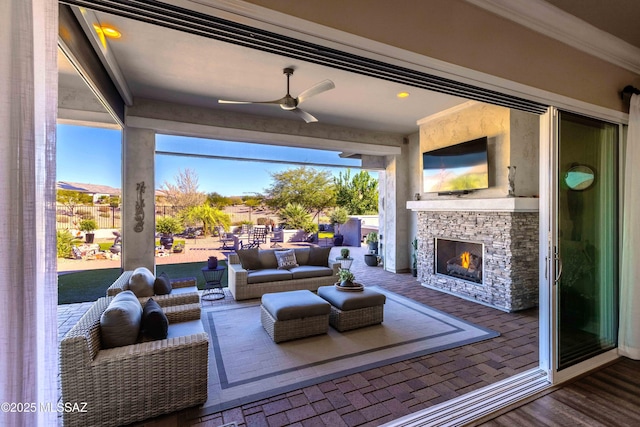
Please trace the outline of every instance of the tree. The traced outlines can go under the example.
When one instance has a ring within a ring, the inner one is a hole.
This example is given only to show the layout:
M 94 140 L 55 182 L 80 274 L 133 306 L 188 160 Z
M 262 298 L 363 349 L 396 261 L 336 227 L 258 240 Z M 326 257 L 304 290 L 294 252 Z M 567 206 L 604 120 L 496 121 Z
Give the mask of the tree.
M 186 208 L 198 206 L 202 205 L 206 198 L 206 194 L 197 190 L 199 186 L 197 173 L 191 169 L 188 168 L 183 171 L 179 170 L 178 175 L 174 176 L 175 183 L 164 182 L 160 189 L 165 193 L 166 201 L 172 206 Z
M 314 218 L 323 210 L 330 207 L 335 206 L 335 200 L 331 173 L 327 171 L 318 170 L 304 166 L 270 174 L 273 181 L 270 187 L 266 190 L 267 196 L 267 204 L 271 207 L 277 210 L 282 210 L 289 204 L 297 204 L 301 206 L 309 213 L 314 213 Z
M 211 193 L 207 194 L 206 203 L 218 209 L 222 209 L 227 206 L 233 205 L 231 198 L 226 196 L 223 196 L 216 192 Z
M 336 203 L 347 210 L 349 214 L 353 215 L 378 214 L 378 181 L 370 175 L 364 170 L 351 177 L 351 170 L 347 168 L 346 172 L 340 172 L 338 177 L 334 179 L 334 184 L 336 195 Z
M 88 194 L 72 190 L 66 190 L 62 189 L 57 191 L 56 200 L 67 209 L 69 215 L 75 216 L 76 212 L 76 208 L 80 205 L 91 205 L 93 200 L 92 196 Z
M 230 227 L 231 221 L 229 215 L 216 208 L 213 207 L 207 204 L 201 204 L 203 205 L 189 207 L 181 212 L 181 216 L 186 223 L 197 223 L 202 224 L 204 235 L 211 234 L 213 230 L 216 226 L 223 226 L 226 228 Z

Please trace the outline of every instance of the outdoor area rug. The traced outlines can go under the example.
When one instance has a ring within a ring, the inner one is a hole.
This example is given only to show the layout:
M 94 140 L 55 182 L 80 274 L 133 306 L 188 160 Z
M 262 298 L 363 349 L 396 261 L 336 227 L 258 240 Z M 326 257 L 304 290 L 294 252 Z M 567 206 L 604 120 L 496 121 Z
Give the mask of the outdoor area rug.
M 492 330 L 478 326 L 394 293 L 377 287 L 369 287 L 386 295 L 387 299 L 384 309 L 384 322 L 380 325 L 371 326 L 341 333 L 330 327 L 328 334 L 321 335 L 275 344 L 263 329 L 260 319 L 260 306 L 258 301 L 233 303 L 203 307 L 202 320 L 210 338 L 208 401 L 202 406 L 201 415 L 209 414 L 344 376 L 381 366 L 495 337 L 500 334 Z

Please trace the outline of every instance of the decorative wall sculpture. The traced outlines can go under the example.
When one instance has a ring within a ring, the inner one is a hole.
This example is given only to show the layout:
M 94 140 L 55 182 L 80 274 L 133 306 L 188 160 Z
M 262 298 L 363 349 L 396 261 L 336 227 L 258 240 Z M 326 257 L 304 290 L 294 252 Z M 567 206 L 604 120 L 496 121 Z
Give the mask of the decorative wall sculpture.
M 134 231 L 139 233 L 143 231 L 144 227 L 144 212 L 145 202 L 143 196 L 145 192 L 145 185 L 144 181 L 137 183 L 136 187 L 137 197 L 135 208 L 135 212 L 134 219 L 135 223 L 134 227 Z

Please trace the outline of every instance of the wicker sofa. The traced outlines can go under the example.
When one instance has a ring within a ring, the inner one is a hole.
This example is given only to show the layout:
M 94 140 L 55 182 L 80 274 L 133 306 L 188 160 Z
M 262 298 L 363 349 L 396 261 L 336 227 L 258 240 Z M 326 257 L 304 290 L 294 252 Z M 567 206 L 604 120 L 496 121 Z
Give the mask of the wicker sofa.
M 340 264 L 329 260 L 329 253 L 331 248 L 321 248 L 308 247 L 294 249 L 299 267 L 292 268 L 287 270 L 279 269 L 275 255 L 276 249 L 262 250 L 254 249 L 228 254 L 228 287 L 235 300 L 242 300 L 262 297 L 263 294 L 296 290 L 306 290 L 315 291 L 321 286 L 331 285 L 335 283 Z M 250 250 L 255 252 L 252 256 L 257 256 L 259 260 L 258 265 L 248 265 L 242 260 Z
M 64 426 L 115 426 L 124 425 L 204 403 L 207 398 L 208 345 L 209 341 L 200 319 L 200 304 L 162 308 L 170 322 L 167 339 L 141 342 L 127 346 L 103 349 L 101 344 L 100 319 L 113 297 L 104 297 L 97 300 L 94 304 L 62 340 L 60 346 L 60 371 L 63 402 L 86 402 L 86 412 L 64 412 Z
M 194 277 L 187 277 L 189 278 L 171 279 L 171 285 L 172 289 L 171 293 L 164 295 L 154 295 L 153 298 L 159 305 L 164 307 L 188 304 L 197 303 L 201 302 L 197 287 L 197 279 Z M 112 285 L 107 290 L 107 296 L 114 296 L 128 288 L 128 283 L 134 271 L 124 271 Z M 151 297 L 140 297 L 139 300 L 143 304 Z

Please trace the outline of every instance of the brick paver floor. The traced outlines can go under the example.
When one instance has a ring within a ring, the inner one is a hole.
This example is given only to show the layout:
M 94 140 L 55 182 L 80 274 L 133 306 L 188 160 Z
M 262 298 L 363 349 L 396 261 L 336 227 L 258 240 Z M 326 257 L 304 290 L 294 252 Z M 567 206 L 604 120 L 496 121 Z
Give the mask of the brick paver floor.
M 198 418 L 194 410 L 187 410 L 144 422 L 145 426 L 215 426 L 235 422 L 239 427 L 270 426 L 376 426 L 442 402 L 532 368 L 538 366 L 538 309 L 531 309 L 515 313 L 508 313 L 421 286 L 410 274 L 395 274 L 384 271 L 381 267 L 367 267 L 363 260 L 364 248 L 350 248 L 355 261 L 352 267 L 358 281 L 368 285 L 377 285 L 468 321 L 500 332 L 500 336 L 489 340 L 403 361 L 307 387 L 204 417 Z M 91 304 L 84 303 L 59 307 L 58 321 L 60 334 L 64 333 Z M 339 256 L 339 248 L 333 248 L 331 257 Z M 203 261 L 210 255 L 205 249 L 200 256 Z

